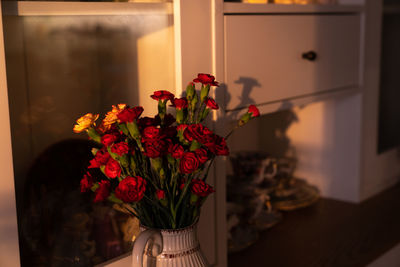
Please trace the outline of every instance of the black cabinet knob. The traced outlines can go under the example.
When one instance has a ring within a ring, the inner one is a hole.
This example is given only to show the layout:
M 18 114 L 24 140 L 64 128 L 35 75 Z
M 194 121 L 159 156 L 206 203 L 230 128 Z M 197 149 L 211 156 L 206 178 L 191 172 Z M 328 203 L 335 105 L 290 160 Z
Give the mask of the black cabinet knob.
M 307 52 L 306 52 L 302 54 L 302 58 L 310 61 L 315 61 L 317 57 L 317 53 L 314 51 L 309 51 Z

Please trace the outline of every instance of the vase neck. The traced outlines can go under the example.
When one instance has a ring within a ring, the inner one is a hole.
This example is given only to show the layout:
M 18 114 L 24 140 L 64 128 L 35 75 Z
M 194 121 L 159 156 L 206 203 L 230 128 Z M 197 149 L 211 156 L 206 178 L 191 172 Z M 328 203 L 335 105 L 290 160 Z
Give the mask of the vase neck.
M 199 242 L 197 236 L 197 225 L 193 225 L 186 228 L 174 230 L 174 229 L 169 230 L 165 229 L 160 229 L 163 241 L 163 249 L 162 254 L 186 253 L 199 249 Z

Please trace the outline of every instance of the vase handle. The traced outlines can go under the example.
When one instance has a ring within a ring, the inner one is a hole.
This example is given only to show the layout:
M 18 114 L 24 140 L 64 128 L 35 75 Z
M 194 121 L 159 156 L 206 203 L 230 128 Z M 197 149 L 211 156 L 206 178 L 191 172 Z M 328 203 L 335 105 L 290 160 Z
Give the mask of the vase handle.
M 134 243 L 132 253 L 132 267 L 143 267 L 143 256 L 146 245 L 149 241 L 149 240 L 152 241 L 152 253 L 153 255 L 157 255 L 161 253 L 163 248 L 162 236 L 161 235 L 160 231 L 159 231 L 152 229 L 147 229 L 139 234 Z

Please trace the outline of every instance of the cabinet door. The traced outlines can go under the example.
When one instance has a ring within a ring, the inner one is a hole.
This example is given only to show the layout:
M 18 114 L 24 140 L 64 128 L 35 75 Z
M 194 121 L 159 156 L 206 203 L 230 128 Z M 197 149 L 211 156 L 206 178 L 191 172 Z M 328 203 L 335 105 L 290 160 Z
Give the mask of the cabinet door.
M 11 234 L 17 224 L 15 213 L 14 184 L 17 204 L 21 266 L 95 266 L 130 251 L 129 216 L 113 209 L 112 203 L 92 204 L 92 197 L 79 193 L 79 182 L 86 167 L 92 144 L 82 135 L 73 134 L 72 128 L 76 119 L 83 114 L 90 112 L 104 114 L 113 104 L 124 103 L 144 106 L 146 115 L 154 115 L 157 111 L 155 101 L 150 98 L 152 92 L 160 88 L 173 91 L 174 85 L 173 34 L 171 4 L 103 3 L 53 3 L 19 2 L 20 11 L 27 12 L 2 17 L 4 33 L 5 56 L 0 63 L 6 63 L 8 88 L 4 84 L 6 78 L 2 77 L 0 101 L 2 126 L 2 174 L 0 196 L 5 198 L 0 206 L 0 266 L 18 266 L 10 263 L 12 256 L 16 254 L 14 261 L 18 262 L 18 236 Z M 12 141 L 13 166 L 9 166 L 11 158 L 10 142 Z M 2 247 L 12 247 L 15 254 L 9 252 Z M 11 125 L 11 139 L 9 134 L 8 121 Z M 10 118 L 7 108 L 9 102 Z M 122 9 L 126 14 L 120 15 Z
M 231 110 L 244 107 L 250 103 L 263 104 L 284 100 L 289 101 L 296 98 L 343 88 L 357 86 L 359 82 L 360 26 L 360 16 L 351 14 L 347 15 L 303 15 L 225 15 L 225 72 L 229 95 L 226 102 L 227 110 Z

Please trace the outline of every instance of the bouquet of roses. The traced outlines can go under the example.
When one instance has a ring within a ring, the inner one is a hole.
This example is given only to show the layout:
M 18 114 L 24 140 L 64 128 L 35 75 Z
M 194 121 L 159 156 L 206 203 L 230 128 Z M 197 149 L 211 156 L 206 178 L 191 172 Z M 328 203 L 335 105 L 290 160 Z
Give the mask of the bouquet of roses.
M 215 100 L 209 97 L 210 86 L 219 86 L 214 77 L 208 74 L 199 74 L 197 78 L 186 87 L 186 97 L 175 98 L 173 94 L 167 91 L 156 91 L 151 97 L 158 102 L 158 114 L 154 117 L 141 117 L 143 110 L 141 106 L 131 107 L 125 104 L 120 104 L 112 107 L 100 124 L 95 123 L 100 115 L 89 113 L 78 119 L 73 130 L 77 133 L 86 131 L 90 139 L 98 143 L 97 147 L 92 149 L 93 158 L 88 169 L 81 182 L 81 192 L 94 191 L 94 202 L 107 200 L 124 205 L 130 213 L 138 218 L 143 225 L 153 228 L 174 229 L 189 226 L 198 219 L 201 206 L 209 194 L 214 192 L 214 188 L 205 182 L 212 162 L 215 156 L 227 156 L 229 152 L 225 138 L 218 135 L 202 124 L 211 110 L 215 110 L 219 108 Z M 247 113 L 241 117 L 236 127 L 240 127 L 254 117 L 259 116 L 259 112 L 255 106 L 251 105 Z M 174 110 L 175 116 L 167 112 L 168 101 Z M 196 92 L 195 83 L 201 83 L 200 95 Z

